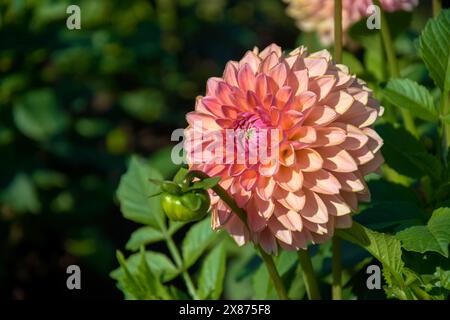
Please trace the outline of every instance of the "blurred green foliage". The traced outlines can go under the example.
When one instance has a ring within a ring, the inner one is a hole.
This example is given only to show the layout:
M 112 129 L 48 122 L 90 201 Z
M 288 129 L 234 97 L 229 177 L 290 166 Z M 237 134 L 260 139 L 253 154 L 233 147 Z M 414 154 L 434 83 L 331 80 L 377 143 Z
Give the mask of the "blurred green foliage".
M 0 0 L 0 289 L 0 297 L 20 299 L 45 295 L 52 296 L 119 298 L 120 294 L 107 274 L 117 266 L 113 250 L 124 246 L 135 224 L 122 220 L 114 199 L 114 193 L 129 154 L 138 153 L 150 157 L 153 166 L 168 178 L 178 169 L 170 163 L 170 135 L 173 129 L 185 126 L 184 114 L 193 108 L 196 96 L 203 93 L 207 77 L 219 76 L 226 62 L 256 45 L 261 47 L 276 42 L 286 47 L 293 46 L 299 33 L 284 12 L 284 3 L 276 0 L 253 1 L 215 0 L 94 0 Z M 81 293 L 70 292 L 64 288 L 65 267 L 71 263 L 79 264 L 83 272 L 83 289 Z M 81 30 L 68 30 L 66 7 L 76 3 L 81 9 Z

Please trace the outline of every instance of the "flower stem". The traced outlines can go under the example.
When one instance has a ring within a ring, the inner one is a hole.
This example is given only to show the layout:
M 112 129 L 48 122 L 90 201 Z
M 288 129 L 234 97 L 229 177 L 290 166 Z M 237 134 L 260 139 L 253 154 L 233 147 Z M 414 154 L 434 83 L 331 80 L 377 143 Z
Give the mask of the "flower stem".
M 342 0 L 335 0 L 334 21 L 334 37 L 335 47 L 334 58 L 337 63 L 342 63 L 342 54 L 343 38 L 342 40 L 343 35 L 342 24 Z
M 277 270 L 273 260 L 272 256 L 267 254 L 260 246 L 257 246 L 258 250 L 259 251 L 268 271 L 278 295 L 281 300 L 288 300 L 288 296 L 285 288 L 281 278 Z
M 433 0 L 433 4 L 432 2 L 433 8 L 433 16 L 436 17 L 439 15 L 442 9 L 442 0 Z
M 273 260 L 272 256 L 267 254 L 258 244 L 255 244 L 262 257 L 278 295 L 281 300 L 288 300 L 287 292 L 285 288 L 281 278 L 277 270 Z M 219 196 L 242 221 L 248 230 L 248 225 L 246 217 L 246 213 L 243 209 L 239 207 L 235 201 L 228 193 L 224 188 L 217 184 L 212 188 L 215 193 Z M 200 179 L 204 179 L 211 178 L 207 174 L 201 171 L 194 170 L 189 172 L 186 178 L 187 180 L 191 179 L 195 177 Z
M 341 250 L 340 241 L 337 237 L 333 237 L 332 241 L 333 245 L 332 258 L 332 277 L 333 281 L 332 286 L 332 300 L 341 300 L 342 294 L 341 274 L 342 270 L 341 263 Z M 335 60 L 338 64 L 342 62 L 342 47 L 343 43 L 342 32 L 342 0 L 335 0 L 334 24 L 335 48 Z
M 321 298 L 320 292 L 318 286 L 315 276 L 310 256 L 308 250 L 304 250 L 300 249 L 298 252 L 299 262 L 300 262 L 301 270 L 307 293 L 309 300 L 320 300 Z
M 177 266 L 181 271 L 182 269 L 182 276 L 187 288 L 189 293 L 194 300 L 199 300 L 195 287 L 189 274 L 186 270 L 183 269 L 183 264 L 180 253 L 179 252 L 171 236 L 167 235 L 166 238 L 166 242 L 169 250 Z
M 381 35 L 386 53 L 387 58 L 389 67 L 390 75 L 391 78 L 400 78 L 400 71 L 393 42 L 390 31 L 385 14 L 383 11 L 379 0 L 374 0 L 375 4 L 380 7 L 381 27 Z M 408 110 L 401 109 L 401 113 L 403 118 L 406 129 L 412 134 L 416 137 L 418 137 L 418 133 L 415 125 L 414 120 L 411 114 Z
M 341 239 L 335 236 L 332 240 L 332 300 L 342 300 L 342 279 L 341 256 Z

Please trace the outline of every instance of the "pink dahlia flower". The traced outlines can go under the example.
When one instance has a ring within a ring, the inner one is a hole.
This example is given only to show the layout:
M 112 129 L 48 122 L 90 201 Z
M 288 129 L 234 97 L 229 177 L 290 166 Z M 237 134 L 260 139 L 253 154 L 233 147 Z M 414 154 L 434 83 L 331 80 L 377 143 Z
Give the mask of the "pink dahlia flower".
M 332 43 L 334 36 L 334 0 L 283 0 L 289 4 L 287 11 L 288 15 L 295 19 L 299 28 L 308 32 L 314 31 L 318 32 L 320 38 L 323 44 L 328 45 Z M 373 4 L 372 0 L 342 0 L 343 12 L 343 28 L 344 32 L 353 24 L 362 18 L 368 16 L 367 8 Z M 418 0 L 381 0 L 380 2 L 384 11 L 391 12 L 401 10 L 410 11 L 418 4 Z
M 267 253 L 277 253 L 278 245 L 289 250 L 305 249 L 309 240 L 315 243 L 324 242 L 332 236 L 335 228 L 347 228 L 351 226 L 351 211 L 357 211 L 358 201 L 368 201 L 371 197 L 363 177 L 379 168 L 383 161 L 380 150 L 383 141 L 371 127 L 383 110 L 363 81 L 350 74 L 347 67 L 334 63 L 326 49 L 309 55 L 304 47 L 298 48 L 287 55 L 283 55 L 280 47 L 272 44 L 261 52 L 256 49 L 247 52 L 239 62 L 231 61 L 226 65 L 222 78 L 209 78 L 205 95 L 197 98 L 195 111 L 187 114 L 188 127 L 185 131 L 185 148 L 190 169 L 200 170 L 212 176 L 221 176 L 220 184 L 247 213 L 248 229 L 223 201 L 212 193 L 212 229 L 225 228 L 240 246 L 249 240 L 260 244 Z M 253 151 L 267 149 L 264 157 L 252 158 Z

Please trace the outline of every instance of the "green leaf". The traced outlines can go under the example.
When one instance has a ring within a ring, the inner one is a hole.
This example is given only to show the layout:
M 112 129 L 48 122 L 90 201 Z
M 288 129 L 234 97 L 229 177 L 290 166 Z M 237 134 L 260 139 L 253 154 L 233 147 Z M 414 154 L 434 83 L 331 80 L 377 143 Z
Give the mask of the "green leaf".
M 146 89 L 144 90 L 139 90 L 125 93 L 120 99 L 120 104 L 126 112 L 127 112 L 132 116 L 142 121 L 151 122 L 158 120 L 164 110 L 165 104 L 164 100 L 164 96 L 159 91 L 155 90 Z
M 252 278 L 254 293 L 254 298 L 259 300 L 264 299 L 276 299 L 277 295 L 275 290 L 272 284 L 266 265 L 264 263 L 260 263 L 258 270 L 254 274 Z M 296 263 L 298 259 L 297 253 L 293 251 L 281 251 L 280 255 L 275 258 L 275 264 L 278 271 L 281 277 L 285 276 L 287 272 L 296 267 Z M 286 289 L 290 288 L 291 283 L 285 283 Z
M 194 183 L 192 187 L 188 189 L 202 189 L 207 190 L 212 188 L 217 185 L 220 181 L 221 177 L 211 177 L 213 178 L 208 178 Z
M 414 203 L 403 201 L 381 201 L 383 202 L 374 203 L 369 207 L 365 209 L 355 216 L 355 220 L 365 226 L 376 230 L 380 230 L 392 227 L 397 228 L 402 228 L 422 224 L 425 216 L 421 209 Z
M 35 188 L 30 178 L 26 174 L 22 173 L 18 173 L 8 187 L 0 194 L 0 198 L 1 202 L 5 203 L 12 207 L 15 211 L 20 212 L 25 212 L 38 213 L 41 209 L 41 205 Z
M 149 182 L 149 178 L 158 180 L 162 179 L 159 173 L 153 169 L 142 159 L 134 155 L 130 161 L 128 170 L 122 177 L 117 191 L 117 195 L 120 202 L 122 212 L 125 218 L 136 222 L 150 225 L 158 230 L 162 230 L 165 226 L 165 217 L 160 206 L 160 196 L 150 197 L 149 196 L 158 192 L 159 188 L 155 185 Z
M 159 278 L 155 274 L 149 267 L 146 257 L 146 253 L 143 246 L 141 246 L 140 251 L 140 262 L 137 269 L 137 275 L 136 275 L 139 284 L 144 287 L 144 292 L 147 294 L 154 294 L 158 297 L 164 299 L 170 299 L 170 296 L 168 292 L 166 287 L 161 283 Z
M 188 268 L 196 262 L 206 249 L 217 237 L 217 233 L 212 230 L 211 225 L 210 219 L 209 217 L 192 226 L 188 232 L 183 240 L 182 245 L 182 252 L 184 263 L 184 267 Z
M 382 150 L 386 163 L 393 169 L 403 175 L 414 178 L 420 178 L 431 170 L 436 168 L 430 168 L 430 159 L 434 156 L 429 155 L 423 145 L 413 136 L 403 128 L 399 127 L 394 127 L 389 124 L 384 124 L 376 127 L 377 131 L 384 140 L 384 145 Z M 434 160 L 432 164 L 439 166 Z
M 126 245 L 126 249 L 134 251 L 137 251 L 142 245 L 146 245 L 163 240 L 164 236 L 162 232 L 150 226 L 146 226 L 138 229 L 131 234 L 131 236 Z
M 189 171 L 185 168 L 181 167 L 176 174 L 173 179 L 174 182 L 178 184 L 181 184 L 184 180 Z
M 431 77 L 442 91 L 445 91 L 444 88 L 450 88 L 450 9 L 442 11 L 438 17 L 429 20 L 420 38 L 420 53 L 429 71 Z
M 388 83 L 383 92 L 385 100 L 397 107 L 406 109 L 411 111 L 412 114 L 426 121 L 438 121 L 438 114 L 434 104 L 433 98 L 430 92 L 426 88 L 411 80 L 407 79 L 391 79 Z
M 132 274 L 129 269 L 125 258 L 121 252 L 117 250 L 116 255 L 118 260 L 121 267 L 122 273 L 119 275 L 110 275 L 114 278 L 119 281 L 120 286 L 125 295 L 133 298 L 138 299 L 141 297 L 142 293 L 141 289 L 135 278 Z
M 130 262 L 126 260 L 121 252 L 117 250 L 117 258 L 123 272 L 113 276 L 119 282 L 119 286 L 122 290 L 128 299 L 143 299 L 147 300 L 162 299 L 170 299 L 170 295 L 166 287 L 161 283 L 159 279 L 149 267 L 143 247 L 141 247 L 141 250 L 138 256 L 137 266 L 130 267 Z
M 165 282 L 169 281 L 175 278 L 179 273 L 179 271 L 169 259 L 167 256 L 161 253 L 150 251 L 145 251 L 145 257 L 147 262 L 150 269 L 155 275 L 159 279 Z M 138 267 L 141 260 L 141 253 L 137 253 L 130 255 L 126 261 L 128 269 L 131 273 L 135 273 Z M 111 278 L 117 279 L 127 272 L 121 267 L 111 272 Z
M 225 247 L 224 243 L 222 243 L 211 251 L 205 259 L 202 266 L 198 282 L 198 294 L 201 299 L 218 299 L 222 293 L 224 276 L 225 276 L 226 258 L 226 254 Z
M 19 130 L 25 135 L 30 138 L 40 141 L 46 140 L 61 132 L 67 127 L 68 121 L 67 115 L 58 104 L 52 91 L 48 89 L 41 89 L 43 90 L 32 91 L 28 93 L 14 105 L 13 111 L 14 121 Z
M 168 231 L 169 235 L 173 235 L 174 234 L 180 229 L 187 224 L 185 223 L 187 222 L 174 221 L 170 220 L 169 223 L 169 227 Z
M 358 75 L 362 74 L 364 72 L 364 68 L 362 64 L 354 55 L 350 53 L 345 51 L 342 58 L 343 60 L 343 64 L 349 67 L 350 73 Z
M 337 229 L 336 232 L 338 236 L 359 246 L 360 246 L 366 250 L 382 263 L 384 269 L 385 268 L 398 280 L 401 276 L 401 272 L 404 265 L 401 256 L 402 256 L 401 245 L 400 241 L 393 236 L 386 234 L 373 231 L 354 221 L 352 227 L 348 229 Z
M 439 208 L 433 212 L 432 216 L 426 226 L 415 226 L 402 231 L 396 234 L 396 237 L 402 241 L 403 247 L 407 250 L 422 253 L 429 251 L 434 251 L 448 258 L 449 256 L 448 248 L 450 240 L 450 208 Z

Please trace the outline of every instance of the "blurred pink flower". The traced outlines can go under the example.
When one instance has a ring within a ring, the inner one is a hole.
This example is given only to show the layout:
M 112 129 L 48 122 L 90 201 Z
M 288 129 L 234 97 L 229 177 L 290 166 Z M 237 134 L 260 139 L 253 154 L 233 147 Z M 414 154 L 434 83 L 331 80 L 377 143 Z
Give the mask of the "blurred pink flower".
M 257 48 L 247 52 L 239 62 L 231 61 L 227 64 L 222 78 L 210 78 L 207 83 L 206 95 L 197 98 L 195 111 L 187 114 L 188 127 L 185 131 L 185 148 L 190 169 L 200 170 L 212 176 L 221 176 L 220 184 L 247 213 L 249 232 L 239 219 L 217 195 L 212 194 L 212 227 L 226 229 L 240 246 L 250 240 L 259 243 L 267 253 L 277 253 L 278 244 L 289 250 L 305 249 L 309 240 L 315 243 L 324 242 L 332 236 L 335 228 L 349 228 L 352 222 L 350 212 L 357 210 L 358 201 L 369 201 L 370 195 L 363 177 L 379 168 L 383 161 L 380 151 L 383 141 L 371 127 L 383 110 L 363 81 L 350 74 L 346 66 L 334 63 L 329 53 L 325 50 L 308 55 L 306 48 L 300 47 L 285 56 L 277 45 L 272 44 L 260 52 Z M 237 163 L 237 158 L 243 154 L 247 154 L 255 148 L 262 148 L 260 136 L 264 129 L 276 129 L 280 130 L 267 162 Z M 236 137 L 236 143 L 244 143 L 243 152 L 233 153 L 236 149 L 219 146 L 219 156 L 212 161 L 211 147 L 215 144 L 211 134 L 226 136 L 229 130 L 242 129 L 250 135 Z M 205 161 L 198 161 L 189 155 L 198 150 Z M 256 143 L 245 143 L 250 136 L 257 137 Z
M 283 0 L 289 4 L 287 11 L 288 15 L 295 19 L 298 27 L 302 30 L 308 32 L 314 31 L 318 33 L 321 41 L 324 45 L 328 45 L 332 43 L 334 38 L 334 0 Z M 343 27 L 344 33 L 350 26 L 358 21 L 363 17 L 368 16 L 367 10 L 369 6 L 373 4 L 372 0 L 343 0 Z M 401 10 L 410 11 L 418 4 L 418 0 L 380 0 L 381 4 L 384 10 L 390 12 Z

